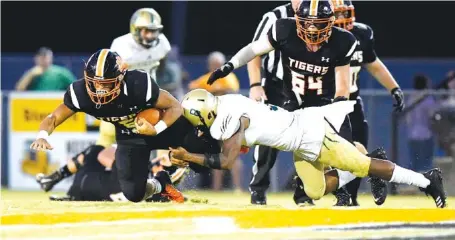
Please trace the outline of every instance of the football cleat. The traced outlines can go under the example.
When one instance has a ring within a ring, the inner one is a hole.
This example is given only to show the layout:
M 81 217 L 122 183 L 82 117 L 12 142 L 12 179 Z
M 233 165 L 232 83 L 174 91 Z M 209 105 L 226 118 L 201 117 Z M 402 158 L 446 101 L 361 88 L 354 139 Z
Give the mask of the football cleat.
M 368 183 L 369 181 L 371 185 L 371 191 L 376 205 L 382 205 L 385 201 L 387 197 L 388 194 L 387 183 L 385 180 L 380 179 L 376 177 L 372 177 L 368 179 Z M 372 152 L 366 155 L 373 158 L 387 160 L 388 158 L 384 149 L 384 148 L 381 147 L 376 149 Z
M 371 190 L 374 200 L 375 204 L 379 206 L 380 205 L 382 205 L 385 201 L 387 197 L 388 192 L 387 189 L 387 185 L 386 181 L 376 177 L 370 177 L 367 181 L 369 182 L 371 186 Z
M 429 195 L 433 198 L 438 208 L 444 208 L 447 206 L 446 201 L 446 196 L 443 185 L 441 171 L 439 168 L 434 168 L 422 174 L 426 177 L 426 178 L 430 180 L 430 185 L 429 185 L 425 188 L 418 188 L 422 191 L 428 196 Z
M 338 189 L 332 193 L 336 196 L 337 201 L 334 206 L 357 206 L 355 205 L 351 205 L 350 200 L 351 200 L 351 196 L 343 186 L 342 188 Z
M 266 205 L 267 203 L 266 196 L 264 191 L 252 191 L 251 194 L 251 204 L 258 205 Z
M 50 175 L 47 176 L 42 173 L 38 173 L 36 176 L 36 180 L 38 184 L 40 184 L 41 189 L 45 191 L 46 192 L 50 191 L 55 185 L 63 179 L 63 178 L 62 174 L 58 171 L 56 171 Z
M 155 179 L 157 179 L 160 183 L 163 189 L 162 190 L 161 194 L 169 198 L 171 201 L 179 203 L 184 203 L 185 199 L 183 195 L 178 189 L 173 186 L 169 175 L 167 171 L 161 171 L 156 174 Z

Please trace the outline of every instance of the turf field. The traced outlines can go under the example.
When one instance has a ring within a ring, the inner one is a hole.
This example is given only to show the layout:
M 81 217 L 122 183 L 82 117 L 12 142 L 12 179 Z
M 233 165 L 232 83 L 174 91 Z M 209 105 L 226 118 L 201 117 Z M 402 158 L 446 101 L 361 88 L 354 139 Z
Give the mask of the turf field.
M 249 206 L 249 195 L 245 193 L 224 192 L 220 193 L 206 192 L 187 192 L 186 196 L 197 201 L 183 204 L 152 203 L 137 203 L 53 202 L 48 201 L 49 194 L 38 192 L 15 192 L 3 190 L 1 198 L 1 239 L 164 239 L 328 239 L 407 238 L 411 237 L 455 239 L 455 202 L 455 198 L 449 199 L 449 209 L 436 209 L 431 198 L 424 196 L 391 196 L 382 207 L 375 206 L 370 195 L 360 197 L 360 208 L 333 208 L 334 198 L 330 196 L 316 202 L 316 207 L 299 208 L 294 205 L 291 193 L 268 194 L 268 206 Z M 208 200 L 208 203 L 197 203 L 198 200 Z

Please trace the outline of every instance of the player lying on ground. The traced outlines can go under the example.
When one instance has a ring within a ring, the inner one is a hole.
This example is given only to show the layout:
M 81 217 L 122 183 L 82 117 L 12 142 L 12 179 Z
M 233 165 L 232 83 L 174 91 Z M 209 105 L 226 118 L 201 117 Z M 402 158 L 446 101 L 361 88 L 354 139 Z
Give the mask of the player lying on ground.
M 181 121 L 182 109 L 179 102 L 167 92 L 160 89 L 153 78 L 146 72 L 135 70 L 128 70 L 118 54 L 108 49 L 102 49 L 93 54 L 85 64 L 84 73 L 84 79 L 72 83 L 65 94 L 63 103 L 41 122 L 37 139 L 31 145 L 31 149 L 44 151 L 53 149 L 47 139 L 54 129 L 77 112 L 84 112 L 104 121 L 113 123 L 116 128 L 116 138 L 118 146 L 115 155 L 118 177 L 121 190 L 127 199 L 134 202 L 139 202 L 156 193 L 165 193 L 173 200 L 177 202 L 184 202 L 183 196 L 178 190 L 174 188 L 167 172 L 163 171 L 151 180 L 147 180 L 149 172 L 148 166 L 151 149 L 166 149 L 179 133 L 167 127 L 175 124 L 180 125 L 186 123 Z M 161 120 L 153 125 L 141 118 L 136 118 L 137 113 L 150 108 L 155 108 L 164 111 Z
M 190 92 L 185 96 L 182 102 L 185 117 L 195 126 L 204 129 L 204 134 L 209 134 L 215 139 L 222 141 L 222 153 L 218 155 L 190 153 L 183 148 L 171 149 L 171 157 L 176 159 L 195 163 L 217 169 L 229 169 L 237 158 L 242 146 L 264 145 L 276 148 L 282 151 L 293 152 L 296 171 L 301 179 L 305 182 L 304 191 L 311 199 L 318 199 L 358 177 L 375 176 L 390 182 L 407 184 L 419 187 L 421 191 L 432 196 L 437 206 L 441 208 L 446 207 L 446 197 L 443 187 L 440 169 L 434 169 L 422 174 L 403 168 L 389 161 L 369 157 L 363 154 L 353 145 L 337 134 L 346 115 L 353 111 L 354 101 L 342 101 L 320 107 L 312 107 L 290 112 L 275 106 L 261 104 L 241 95 L 231 94 L 216 97 L 204 90 L 198 89 Z M 337 169 L 323 173 L 328 165 Z
M 115 145 L 106 147 L 96 144 L 90 146 L 86 149 L 72 158 L 68 160 L 67 164 L 51 174 L 46 176 L 43 173 L 37 174 L 36 179 L 42 190 L 46 192 L 50 191 L 53 187 L 64 179 L 74 175 L 74 180 L 65 197 L 59 197 L 51 196 L 50 199 L 60 201 L 128 201 L 121 191 L 117 175 L 115 163 Z M 154 176 L 160 172 L 166 170 L 171 174 L 171 180 L 173 184 L 178 184 L 184 176 L 186 168 L 182 168 L 170 167 L 173 165 L 165 155 L 164 157 L 158 157 L 152 160 L 150 165 L 150 173 Z M 168 197 L 164 194 L 160 193 L 152 196 L 144 200 L 148 201 L 169 201 Z
M 322 0 L 303 0 L 296 6 L 294 18 L 282 18 L 273 23 L 267 35 L 259 38 L 242 49 L 228 62 L 210 76 L 208 83 L 210 84 L 234 70 L 246 64 L 258 56 L 274 51 L 280 51 L 283 68 L 283 83 L 285 95 L 289 98 L 283 105 L 284 109 L 291 111 L 308 107 L 322 106 L 333 102 L 347 100 L 350 90 L 350 63 L 357 45 L 356 37 L 346 30 L 333 26 L 335 19 L 333 6 L 330 1 Z M 377 204 L 385 201 L 387 194 L 387 187 L 386 182 L 376 177 L 370 177 L 371 188 L 374 199 L 378 199 Z M 353 144 L 351 124 L 347 115 L 339 131 L 341 137 Z M 341 188 L 334 193 L 337 197 L 337 205 L 350 205 L 350 197 L 348 193 Z M 305 192 L 299 190 L 301 186 L 296 188 L 294 198 L 296 202 L 305 202 Z

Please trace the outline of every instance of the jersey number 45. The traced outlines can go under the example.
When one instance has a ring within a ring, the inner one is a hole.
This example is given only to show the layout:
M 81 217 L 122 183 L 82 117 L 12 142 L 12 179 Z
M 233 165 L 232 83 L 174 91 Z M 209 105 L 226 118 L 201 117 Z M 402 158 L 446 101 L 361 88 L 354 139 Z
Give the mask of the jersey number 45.
M 315 76 L 317 77 L 311 76 L 306 76 L 292 71 L 292 81 L 293 91 L 301 95 L 305 95 L 305 89 L 317 91 L 316 92 L 317 96 L 318 95 L 322 94 L 322 76 Z

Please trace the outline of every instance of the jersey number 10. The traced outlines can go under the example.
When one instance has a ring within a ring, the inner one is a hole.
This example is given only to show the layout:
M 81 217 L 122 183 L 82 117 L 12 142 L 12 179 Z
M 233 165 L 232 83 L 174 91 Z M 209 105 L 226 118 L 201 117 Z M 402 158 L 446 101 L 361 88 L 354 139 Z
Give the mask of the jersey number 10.
M 292 90 L 297 93 L 301 95 L 305 95 L 305 89 L 311 90 L 315 90 L 317 94 L 318 95 L 322 94 L 322 76 L 312 77 L 314 76 L 306 76 L 292 71 L 292 86 L 293 86 Z

